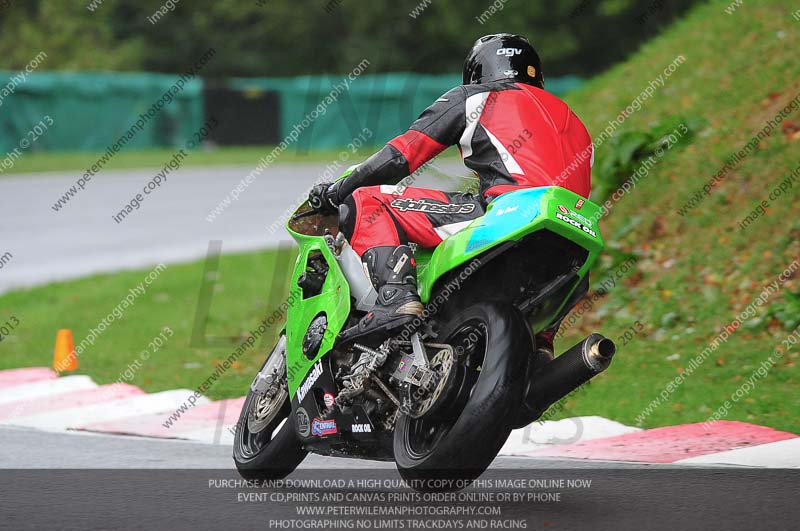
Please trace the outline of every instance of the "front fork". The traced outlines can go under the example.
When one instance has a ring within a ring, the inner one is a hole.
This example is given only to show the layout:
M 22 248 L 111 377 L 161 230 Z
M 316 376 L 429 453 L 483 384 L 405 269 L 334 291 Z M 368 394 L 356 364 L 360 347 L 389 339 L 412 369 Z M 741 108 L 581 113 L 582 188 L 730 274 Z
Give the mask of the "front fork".
M 262 396 L 270 390 L 275 389 L 280 383 L 282 378 L 286 378 L 286 336 L 282 333 L 277 344 L 259 372 L 258 372 L 250 386 L 251 391 Z

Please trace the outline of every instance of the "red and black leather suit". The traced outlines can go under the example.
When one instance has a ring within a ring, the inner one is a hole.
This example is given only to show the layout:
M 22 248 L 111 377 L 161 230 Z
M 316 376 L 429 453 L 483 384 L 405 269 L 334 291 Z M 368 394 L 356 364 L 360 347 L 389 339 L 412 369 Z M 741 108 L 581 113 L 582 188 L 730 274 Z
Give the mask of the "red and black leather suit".
M 425 247 L 433 247 L 483 214 L 488 201 L 504 193 L 522 188 L 556 185 L 569 189 L 584 197 L 589 196 L 591 164 L 593 158 L 591 138 L 582 122 L 561 99 L 542 89 L 526 84 L 506 80 L 480 84 L 464 85 L 453 88 L 427 108 L 406 132 L 389 141 L 386 146 L 357 167 L 350 175 L 336 185 L 336 202 L 343 204 L 341 226 L 352 246 L 359 255 L 373 247 L 402 245 L 410 241 Z M 432 189 L 393 186 L 451 145 L 458 145 L 465 165 L 476 173 L 480 180 L 480 195 L 444 192 Z

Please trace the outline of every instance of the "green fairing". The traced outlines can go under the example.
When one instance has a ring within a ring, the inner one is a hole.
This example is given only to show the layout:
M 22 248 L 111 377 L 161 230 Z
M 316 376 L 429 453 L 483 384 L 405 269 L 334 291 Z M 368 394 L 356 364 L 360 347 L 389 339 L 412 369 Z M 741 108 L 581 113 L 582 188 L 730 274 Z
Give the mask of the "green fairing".
M 289 231 L 298 242 L 300 249 L 292 276 L 289 299 L 291 302 L 287 311 L 286 337 L 287 341 L 287 375 L 289 392 L 292 397 L 314 363 L 332 348 L 336 335 L 343 327 L 350 311 L 350 289 L 341 269 L 338 267 L 336 259 L 326 245 L 322 237 L 309 236 Z M 301 288 L 297 285 L 296 280 L 305 270 L 308 254 L 315 251 L 321 252 L 330 267 L 320 294 L 303 300 Z M 328 327 L 317 355 L 311 360 L 302 353 L 302 342 L 306 331 L 314 318 L 322 312 L 326 313 Z
M 494 211 L 509 194 L 505 194 L 489 205 L 486 215 L 473 221 L 468 227 L 446 239 L 435 250 L 419 249 L 415 255 L 418 271 L 419 294 L 423 302 L 428 303 L 435 294 L 437 283 L 447 272 L 460 268 L 466 268 L 476 257 L 505 242 L 518 241 L 528 234 L 545 229 L 569 239 L 586 249 L 589 253 L 586 261 L 577 273 L 581 279 L 588 274 L 604 246 L 597 223 L 602 213 L 599 206 L 566 189 L 550 187 L 541 194 L 539 208 L 531 207 L 531 218 L 516 216 L 521 221 L 505 225 L 498 237 L 482 242 L 471 242 L 475 232 L 503 215 Z M 300 249 L 292 278 L 286 327 L 288 388 L 292 397 L 313 365 L 331 349 L 336 336 L 344 326 L 350 311 L 350 293 L 349 286 L 338 263 L 321 236 L 313 236 L 297 233 L 287 226 L 290 233 L 298 242 Z M 296 285 L 296 280 L 305 270 L 308 254 L 314 251 L 320 251 L 330 267 L 320 294 L 302 301 L 302 289 Z M 327 315 L 328 327 L 318 354 L 311 360 L 302 353 L 302 340 L 312 320 L 323 311 Z M 578 227 L 558 219 L 559 205 L 590 220 L 596 236 L 588 234 Z M 530 323 L 535 333 L 553 319 L 566 303 L 566 298 L 553 314 L 537 323 Z M 582 200 L 584 204 L 578 209 L 574 206 Z M 518 214 L 525 212 L 524 207 Z
M 551 186 L 541 197 L 539 214 L 528 223 L 521 226 L 501 239 L 495 240 L 467 252 L 467 246 L 474 232 L 482 223 L 484 218 L 479 218 L 461 231 L 443 241 L 432 253 L 426 249 L 424 254 L 417 254 L 416 259 L 418 266 L 419 290 L 422 301 L 426 303 L 430 300 L 436 282 L 447 272 L 462 265 L 467 265 L 477 256 L 507 241 L 517 241 L 529 234 L 542 229 L 547 229 L 577 243 L 590 252 L 586 262 L 579 272 L 581 278 L 587 274 L 604 247 L 604 243 L 599 231 L 595 229 L 597 237 L 593 237 L 573 226 L 560 221 L 555 217 L 559 204 L 574 210 L 574 206 L 582 197 L 566 189 Z M 579 213 L 592 220 L 599 220 L 601 213 L 600 207 L 585 199 Z M 487 215 L 496 207 L 493 202 L 487 209 Z

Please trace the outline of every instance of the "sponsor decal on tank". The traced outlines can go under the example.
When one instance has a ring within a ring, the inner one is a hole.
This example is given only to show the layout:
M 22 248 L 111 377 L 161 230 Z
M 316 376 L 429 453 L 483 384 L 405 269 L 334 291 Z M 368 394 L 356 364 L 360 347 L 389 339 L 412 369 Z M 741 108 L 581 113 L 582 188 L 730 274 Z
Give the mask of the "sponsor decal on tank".
M 303 437 L 308 437 L 310 433 L 310 420 L 309 416 L 307 412 L 304 408 L 299 408 L 296 413 L 296 417 L 297 429 L 298 433 Z
M 323 373 L 322 364 L 319 360 L 314 366 L 309 374 L 299 388 L 298 387 L 297 393 L 298 401 L 302 402 L 308 392 L 322 374 Z
M 505 208 L 505 209 L 501 208 L 497 210 L 496 215 L 497 216 L 501 216 L 507 214 L 511 212 L 517 211 L 519 207 L 516 205 L 512 206 L 510 206 Z
M 558 212 L 556 214 L 556 218 L 573 226 L 580 229 L 593 237 L 598 237 L 595 231 L 579 222 Z
M 557 205 L 560 212 L 580 222 L 588 227 L 593 227 L 593 221 L 579 213 L 567 208 L 562 205 Z
M 331 419 L 327 420 L 323 420 L 315 417 L 311 425 L 311 433 L 313 436 L 320 437 L 328 435 L 335 434 L 339 431 L 335 420 Z

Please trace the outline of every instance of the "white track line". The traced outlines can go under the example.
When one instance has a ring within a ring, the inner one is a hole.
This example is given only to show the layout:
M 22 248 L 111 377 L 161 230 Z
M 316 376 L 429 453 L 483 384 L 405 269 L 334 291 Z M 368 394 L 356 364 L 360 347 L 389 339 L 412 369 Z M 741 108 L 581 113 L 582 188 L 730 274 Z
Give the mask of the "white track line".
M 234 436 L 230 429 L 234 425 L 222 425 L 219 429 L 214 425 L 207 428 L 179 434 L 180 438 L 202 443 L 227 445 L 232 445 L 234 440 Z
M 114 420 L 148 414 L 164 413 L 165 421 L 173 411 L 181 405 L 193 392 L 185 389 L 178 389 L 117 400 L 110 401 L 106 403 L 57 411 L 25 417 L 15 417 L 10 423 L 19 426 L 33 427 L 51 431 L 79 428 L 87 424 Z M 200 397 L 195 404 L 200 405 L 210 402 L 206 397 Z
M 133 396 L 33 414 L 16 416 L 2 420 L 0 424 L 38 428 L 49 431 L 103 427 L 103 423 L 117 424 L 124 433 L 126 424 L 133 434 L 138 429 L 142 435 L 157 433 L 152 424 L 167 420 L 194 392 L 190 390 L 178 389 L 158 393 Z M 498 455 L 527 456 L 537 457 L 537 450 L 610 437 L 641 431 L 640 429 L 597 416 L 585 416 L 553 421 L 535 422 L 525 428 L 514 430 Z M 699 466 L 720 465 L 800 469 L 800 437 L 714 453 L 675 461 L 674 464 Z M 36 381 L 0 388 L 0 406 L 17 402 L 17 408 L 26 403 L 35 403 L 44 399 L 59 400 L 58 396 L 67 393 L 97 389 L 98 385 L 87 376 L 75 375 L 60 378 Z M 225 412 L 226 419 L 221 421 L 202 409 L 194 409 L 186 414 L 182 428 L 188 431 L 175 430 L 176 441 L 185 440 L 229 445 L 234 441 L 230 428 L 239 411 L 230 413 L 224 403 L 219 403 L 220 413 Z M 193 407 L 213 404 L 206 397 L 200 397 Z M 66 407 L 67 394 L 59 404 Z
M 709 454 L 681 460 L 674 462 L 678 464 L 702 465 L 713 464 L 723 464 L 741 466 L 777 468 L 800 468 L 800 437 L 796 438 L 744 448 Z
M 513 430 L 500 452 L 499 455 L 517 456 L 526 456 L 529 452 L 558 445 L 570 444 L 595 439 L 614 436 L 638 431 L 642 429 L 623 424 L 600 416 L 583 416 L 552 421 L 534 422 L 523 428 Z
M 0 389 L 0 404 L 31 399 L 73 391 L 92 389 L 97 388 L 97 384 L 93 382 L 89 376 L 81 375 L 75 375 L 49 380 L 44 380 Z

